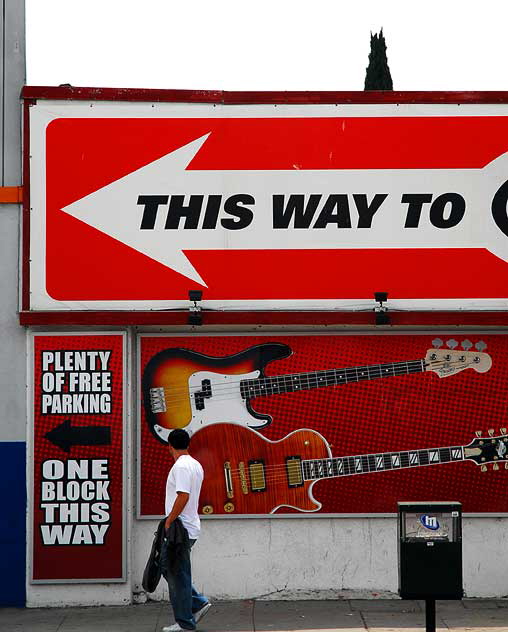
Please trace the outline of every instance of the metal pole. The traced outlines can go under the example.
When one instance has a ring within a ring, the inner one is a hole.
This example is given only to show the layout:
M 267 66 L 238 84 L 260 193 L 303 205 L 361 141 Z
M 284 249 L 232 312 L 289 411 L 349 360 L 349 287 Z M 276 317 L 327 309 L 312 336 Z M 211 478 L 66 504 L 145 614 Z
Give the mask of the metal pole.
M 436 614 L 435 599 L 426 599 L 425 603 L 426 605 L 426 632 L 436 632 Z

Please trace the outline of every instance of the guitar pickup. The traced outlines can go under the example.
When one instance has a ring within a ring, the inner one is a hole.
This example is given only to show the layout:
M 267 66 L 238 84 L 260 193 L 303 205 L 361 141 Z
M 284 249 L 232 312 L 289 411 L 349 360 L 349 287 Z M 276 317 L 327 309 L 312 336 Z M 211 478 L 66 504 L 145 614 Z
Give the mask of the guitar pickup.
M 265 467 L 263 460 L 257 460 L 255 461 L 249 461 L 248 465 L 249 471 L 250 482 L 251 490 L 254 492 L 260 492 L 266 490 Z
M 150 400 L 150 408 L 153 413 L 162 413 L 166 412 L 166 405 L 164 389 L 163 387 L 157 387 L 155 388 L 151 388 L 149 392 Z
M 195 406 L 198 411 L 204 410 L 205 407 L 204 403 L 204 399 L 201 392 L 194 394 L 195 402 Z
M 208 399 L 212 397 L 212 393 L 211 382 L 209 379 L 203 379 L 201 383 L 202 389 L 201 391 L 197 391 L 194 395 L 195 401 L 195 405 L 197 410 L 205 410 L 205 399 Z
M 288 482 L 288 486 L 291 488 L 301 487 L 304 483 L 303 478 L 301 463 L 301 457 L 297 456 L 290 456 L 286 458 L 286 471 Z
M 202 396 L 205 398 L 209 398 L 212 396 L 212 392 L 211 383 L 210 379 L 203 379 L 202 382 Z

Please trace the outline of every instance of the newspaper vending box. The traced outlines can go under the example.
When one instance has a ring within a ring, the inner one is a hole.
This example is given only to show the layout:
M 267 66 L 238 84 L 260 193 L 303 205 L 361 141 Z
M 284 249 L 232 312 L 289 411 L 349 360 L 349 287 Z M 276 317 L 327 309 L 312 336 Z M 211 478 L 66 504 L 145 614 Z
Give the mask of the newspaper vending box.
M 423 599 L 427 600 L 446 599 L 463 599 L 462 559 L 461 506 L 460 502 L 398 502 L 398 552 L 399 574 L 399 595 L 405 599 Z

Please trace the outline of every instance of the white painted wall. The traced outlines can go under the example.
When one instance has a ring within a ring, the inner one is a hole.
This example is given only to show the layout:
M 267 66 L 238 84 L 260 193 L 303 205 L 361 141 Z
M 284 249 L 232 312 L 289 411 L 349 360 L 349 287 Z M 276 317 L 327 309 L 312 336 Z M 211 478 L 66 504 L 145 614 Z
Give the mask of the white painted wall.
M 193 568 L 196 588 L 213 599 L 265 598 L 270 599 L 316 599 L 398 597 L 396 518 L 355 519 L 310 518 L 278 519 L 203 520 L 202 536 L 193 549 Z M 508 547 L 507 518 L 464 518 L 463 525 L 464 585 L 467 597 L 506 597 L 508 593 L 508 574 L 506 570 L 506 551 Z M 28 606 L 124 604 L 131 600 L 129 584 L 80 585 L 46 585 L 30 586 Z M 141 587 L 142 574 L 157 522 L 144 520 L 134 522 L 132 533 L 132 588 L 134 601 L 146 599 Z M 148 597 L 155 600 L 167 599 L 167 587 L 163 579 L 156 592 Z
M 397 527 L 395 518 L 343 519 L 307 518 L 287 519 L 203 520 L 201 540 L 194 546 L 193 567 L 196 587 L 212 598 L 227 599 L 250 598 L 316 598 L 397 596 L 398 582 L 397 551 Z M 506 551 L 508 547 L 507 518 L 464 518 L 463 525 L 464 589 L 467 597 L 502 597 L 508 595 L 508 574 L 506 570 Z M 134 528 L 133 573 L 133 591 L 140 591 L 142 571 L 147 557 L 156 523 L 149 521 L 137 521 Z M 167 589 L 163 581 L 151 599 L 167 598 Z

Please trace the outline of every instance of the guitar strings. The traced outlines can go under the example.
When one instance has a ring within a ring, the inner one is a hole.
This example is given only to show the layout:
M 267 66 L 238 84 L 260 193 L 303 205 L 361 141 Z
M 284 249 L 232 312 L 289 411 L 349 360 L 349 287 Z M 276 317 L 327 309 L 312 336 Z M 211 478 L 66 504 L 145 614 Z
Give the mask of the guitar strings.
M 466 460 L 463 456 L 459 459 L 452 459 L 445 461 L 439 461 L 424 463 L 409 463 L 405 465 L 401 464 L 390 468 L 377 469 L 373 470 L 356 470 L 342 473 L 319 476 L 312 478 L 306 478 L 302 468 L 302 483 L 316 481 L 333 478 L 378 472 L 388 472 L 402 469 L 406 469 L 457 462 L 462 462 Z M 279 464 L 281 465 L 265 466 L 265 475 L 262 481 L 273 483 L 288 481 L 288 477 L 285 464 Z M 390 455 L 391 456 L 398 455 L 399 457 L 413 451 L 403 451 L 399 452 L 377 453 L 373 454 L 339 457 L 334 457 L 322 459 L 311 459 L 302 461 L 302 465 L 305 462 L 337 459 L 338 460 L 350 459 L 372 456 L 377 457 Z M 442 449 L 450 450 L 454 448 L 462 449 L 462 446 L 448 446 L 439 448 L 429 448 L 422 450 L 426 452 L 444 450 Z M 236 469 L 230 469 L 232 481 L 236 479 L 241 486 L 240 470 Z M 252 493 L 257 493 L 251 490 Z M 247 472 L 245 474 L 247 479 Z
M 348 455 L 327 457 L 310 459 L 301 459 L 300 464 L 301 468 L 306 463 L 328 463 L 334 461 L 341 461 L 361 459 L 387 457 L 392 457 L 396 456 L 400 459 L 404 456 L 408 456 L 413 453 L 424 452 L 424 453 L 437 452 L 444 450 L 450 451 L 454 449 L 463 451 L 463 446 L 443 446 L 438 448 L 428 448 L 413 450 L 394 451 L 381 453 L 372 453 L 356 455 Z M 272 476 L 271 472 L 275 472 L 275 475 L 283 474 L 287 479 L 287 464 L 282 463 L 271 465 L 264 465 L 264 472 L 269 474 L 264 477 L 267 480 Z M 390 471 L 393 469 L 399 469 L 427 464 L 415 463 L 409 463 L 405 465 L 400 462 L 400 464 L 391 468 L 387 468 L 372 470 L 368 470 L 369 472 L 376 471 Z M 241 469 L 237 467 L 227 470 L 233 476 L 240 476 Z M 453 459 L 442 461 L 429 462 L 428 464 L 453 462 Z M 307 480 L 318 480 L 329 477 L 325 475 L 316 479 L 304 479 Z M 367 471 L 362 469 L 351 473 L 363 473 Z M 247 477 L 248 465 L 244 471 Z
M 299 465 L 303 472 L 303 465 L 312 463 L 317 464 L 321 463 L 324 468 L 326 463 L 334 461 L 342 461 L 373 458 L 378 459 L 382 457 L 389 457 L 393 467 L 367 471 L 387 471 L 421 465 L 455 462 L 468 459 L 464 456 L 464 449 L 468 446 L 458 445 L 445 446 L 385 452 L 354 455 L 328 456 L 314 458 L 300 459 Z M 263 471 L 265 474 L 277 470 L 277 476 L 281 470 L 286 478 L 287 472 L 287 463 L 270 464 L 268 465 L 264 464 L 265 454 L 261 452 L 258 461 L 263 461 Z M 441 461 L 430 461 L 430 453 L 436 453 L 440 460 L 443 450 L 450 456 L 449 460 Z M 410 459 L 412 455 L 418 456 L 418 462 L 403 464 L 402 457 L 405 456 Z M 243 458 L 248 467 L 242 469 L 246 475 L 249 465 L 249 461 L 253 462 L 251 452 Z M 241 468 L 236 467 L 226 469 L 233 476 L 240 475 Z M 423 464 L 419 462 L 421 452 L 428 457 L 428 463 Z M 458 451 L 461 455 L 460 459 L 451 458 L 452 451 Z M 394 465 L 392 461 L 394 456 L 399 458 L 399 465 Z M 508 435 L 500 435 L 497 437 L 489 437 L 493 439 L 508 437 Z M 362 469 L 351 473 L 363 473 L 367 470 Z M 322 443 L 316 443 L 316 447 L 322 447 Z M 298 451 L 299 445 L 292 446 Z M 356 465 L 350 462 L 349 467 Z M 284 440 L 284 438 L 279 441 L 275 441 L 274 444 Z M 217 464 L 219 470 L 222 464 Z M 237 461 L 241 462 L 242 456 Z M 309 480 L 321 480 L 319 479 L 306 479 Z M 265 441 L 269 440 L 263 437 Z
M 309 384 L 309 386 L 299 386 L 293 389 L 274 386 L 274 387 L 258 393 L 249 393 L 247 398 L 241 397 L 242 402 L 253 398 L 306 390 L 328 386 L 337 386 L 349 383 L 356 383 L 368 380 L 361 379 L 346 381 L 342 383 L 332 382 L 325 384 Z M 237 398 L 240 394 L 238 385 L 240 382 L 232 383 L 227 387 L 218 389 L 214 389 L 214 393 L 212 396 L 215 402 L 220 401 L 224 401 Z M 182 396 L 178 397 L 172 396 L 165 403 L 166 410 L 154 413 L 155 414 L 163 414 L 168 411 L 179 407 L 182 402 L 189 402 L 189 400 L 196 393 L 182 388 Z M 424 372 L 420 368 L 415 367 L 416 370 L 394 373 L 388 376 L 376 376 L 368 379 L 380 379 L 386 377 L 395 377 L 414 374 L 418 372 Z
M 302 483 L 334 478 L 339 478 L 345 476 L 352 476 L 358 474 L 372 473 L 376 471 L 391 471 L 403 469 L 409 469 L 413 467 L 423 466 L 423 464 L 414 464 L 379 470 L 363 470 L 344 473 L 319 476 L 309 479 L 302 473 Z M 285 471 L 280 471 L 278 472 L 271 472 L 265 475 L 263 479 L 265 483 L 272 483 L 288 482 L 288 477 Z M 232 481 L 237 482 L 241 485 L 241 479 L 240 475 L 236 473 L 232 473 Z M 434 465 L 448 463 L 454 461 L 441 462 L 430 463 L 426 465 Z M 249 493 L 257 493 L 251 489 Z M 303 486 L 302 484 L 297 487 Z
M 397 456 L 401 457 L 403 455 L 413 451 L 404 451 L 398 452 L 379 453 L 334 457 L 327 457 L 312 459 L 305 459 L 300 462 L 301 467 L 305 463 L 318 462 L 343 461 L 347 459 L 354 459 L 372 457 Z M 274 465 L 265 465 L 264 470 L 265 474 L 264 479 L 268 480 L 274 476 L 278 477 L 287 478 L 287 469 L 286 464 L 276 464 Z M 228 470 L 232 477 L 240 476 L 241 468 L 232 468 Z M 413 466 L 413 464 L 405 466 L 401 465 L 391 468 L 394 469 L 399 469 Z M 302 479 L 305 480 L 318 480 L 329 477 L 324 476 L 313 479 Z M 438 448 L 429 448 L 424 451 L 438 450 Z M 248 475 L 247 466 L 244 471 L 246 478 Z M 374 471 L 391 471 L 387 469 L 382 470 L 371 470 Z M 361 470 L 357 473 L 364 472 L 366 470 Z M 219 463 L 218 468 L 223 467 Z
M 216 383 L 213 389 L 219 391 L 228 389 L 228 387 L 235 386 L 244 382 L 273 382 L 277 380 L 283 380 L 300 378 L 305 377 L 309 379 L 315 379 L 322 376 L 325 379 L 330 377 L 330 374 L 344 373 L 348 377 L 352 375 L 358 382 L 358 371 L 367 371 L 368 379 L 376 379 L 384 376 L 382 375 L 370 376 L 370 370 L 391 367 L 391 371 L 411 365 L 420 365 L 424 368 L 429 366 L 442 365 L 444 361 L 440 360 L 432 360 L 427 363 L 422 359 L 409 361 L 401 361 L 393 363 L 384 363 L 372 365 L 362 365 L 354 367 L 348 367 L 335 369 L 319 370 L 308 372 L 288 374 L 277 376 L 267 376 L 256 378 L 247 378 L 234 382 L 228 382 L 222 387 Z M 173 394 L 179 394 L 179 392 L 186 394 L 194 394 L 200 392 L 203 386 L 199 386 L 191 388 L 184 384 L 180 389 L 173 389 L 169 387 L 151 387 Z M 461 364 L 464 362 L 459 359 L 449 361 L 450 365 L 456 363 Z M 254 396 L 262 395 L 262 393 L 258 393 Z M 220 376 L 225 374 L 216 373 Z M 284 382 L 283 386 L 288 386 Z M 386 368 L 386 372 L 390 371 Z
M 373 365 L 368 365 L 303 373 L 288 374 L 280 376 L 267 376 L 260 378 L 249 378 L 227 383 L 222 386 L 215 384 L 213 388 L 214 392 L 211 396 L 217 401 L 224 401 L 230 397 L 216 397 L 220 395 L 237 396 L 239 386 L 243 382 L 250 382 L 257 383 L 264 382 L 268 384 L 267 391 L 255 391 L 261 387 L 257 386 L 254 392 L 250 391 L 245 399 L 256 397 L 317 388 L 323 386 L 338 385 L 338 383 L 319 384 L 319 383 L 302 386 L 298 385 L 293 391 L 288 390 L 287 380 L 299 378 L 305 376 L 309 379 L 329 380 L 332 376 L 334 380 L 337 373 L 343 373 L 345 377 L 344 383 L 363 381 L 358 375 L 358 371 L 363 369 L 367 371 L 366 381 L 379 378 L 403 375 L 412 372 L 424 371 L 429 367 L 433 370 L 439 365 L 443 364 L 443 360 L 434 360 L 426 364 L 424 360 L 411 361 Z M 164 396 L 168 395 L 169 402 L 165 402 L 166 412 L 172 407 L 178 407 L 181 402 L 186 402 L 190 398 L 200 392 L 201 386 L 191 388 L 183 384 L 180 388 L 174 389 L 167 387 L 154 387 L 163 392 Z M 391 374 L 370 376 L 370 369 L 386 367 L 391 366 Z M 464 362 L 460 358 L 456 360 L 449 360 L 450 364 Z M 395 372 L 406 367 L 406 371 Z M 280 384 L 281 380 L 285 381 Z
M 244 381 L 248 382 L 250 381 L 255 382 L 264 381 L 283 380 L 307 377 L 314 379 L 321 376 L 326 377 L 340 373 L 357 376 L 358 371 L 362 371 L 369 373 L 369 369 L 382 368 L 388 366 L 392 367 L 390 370 L 401 368 L 411 365 L 416 365 L 421 366 L 424 361 L 420 359 L 419 360 L 405 361 L 393 363 L 389 363 L 374 365 L 365 365 L 354 367 L 350 367 L 335 369 L 319 370 L 308 372 L 269 376 L 257 378 L 246 378 L 233 382 L 229 382 L 223 385 L 226 387 L 233 385 L 237 385 Z M 165 391 L 176 392 L 168 387 L 152 387 L 159 388 Z M 191 390 L 188 386 L 184 386 L 179 390 L 186 392 Z M 196 392 L 202 389 L 202 386 L 197 386 Z M 215 388 L 219 387 L 220 390 L 220 385 L 215 385 Z M 217 373 L 217 375 L 225 375 L 223 374 Z M 383 377 L 381 375 L 374 377 Z
M 324 383 L 320 383 L 294 386 L 291 389 L 291 384 L 287 385 L 277 385 L 271 386 L 258 392 L 251 392 L 245 397 L 241 396 L 239 382 L 232 382 L 220 388 L 214 387 L 211 397 L 215 402 L 228 400 L 240 397 L 243 402 L 254 398 L 302 391 L 329 386 L 338 386 L 388 377 L 396 377 L 424 372 L 420 367 L 413 367 L 413 369 L 408 371 L 395 372 L 388 375 L 382 375 L 368 378 L 352 379 L 341 382 L 331 381 Z M 197 389 L 193 391 L 189 389 L 182 388 L 180 396 L 174 396 L 175 391 L 170 389 L 163 389 L 166 391 L 170 391 L 173 395 L 168 396 L 168 400 L 164 402 L 166 410 L 154 413 L 159 414 L 180 407 L 181 403 L 187 402 L 200 391 Z M 208 398 L 204 397 L 205 403 Z
M 214 385 L 212 396 L 216 401 L 228 399 L 230 397 L 219 397 L 223 395 L 237 396 L 242 382 L 249 381 L 255 382 L 262 381 L 274 382 L 284 380 L 284 383 L 275 383 L 262 392 L 258 392 L 259 386 L 255 387 L 257 391 L 248 393 L 248 398 L 291 392 L 286 390 L 291 384 L 287 384 L 286 380 L 305 375 L 311 380 L 318 380 L 317 376 L 312 376 L 305 374 L 290 374 L 282 376 L 270 376 L 262 378 L 245 379 L 229 382 L 223 385 Z M 327 380 L 331 378 L 336 379 L 338 372 L 346 376 L 342 384 L 353 383 L 386 377 L 398 376 L 425 371 L 425 366 L 422 360 L 415 360 L 402 363 L 393 364 L 389 374 L 369 376 L 365 379 L 358 376 L 358 371 L 362 369 L 368 369 L 368 367 L 358 367 L 346 369 L 333 369 L 315 373 L 319 374 L 320 379 Z M 202 387 L 191 388 L 183 386 L 179 389 L 174 389 L 167 387 L 153 387 L 163 391 L 169 398 L 169 402 L 165 402 L 167 410 L 170 405 L 177 406 L 180 402 L 187 401 L 191 397 L 202 390 Z M 341 385 L 336 382 L 322 385 L 318 383 L 307 386 L 298 386 L 295 390 L 306 390 L 323 386 Z M 283 391 L 272 391 L 281 387 Z M 338 379 L 343 379 L 341 374 Z

